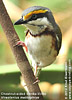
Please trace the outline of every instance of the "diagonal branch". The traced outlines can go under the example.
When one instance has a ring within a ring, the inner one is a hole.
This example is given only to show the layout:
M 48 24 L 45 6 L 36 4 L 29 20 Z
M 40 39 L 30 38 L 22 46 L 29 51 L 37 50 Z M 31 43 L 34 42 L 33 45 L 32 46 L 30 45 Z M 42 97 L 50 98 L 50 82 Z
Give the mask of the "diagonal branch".
M 24 80 L 27 86 L 29 92 L 32 93 L 40 93 L 41 94 L 41 92 L 39 88 L 38 84 L 34 84 L 33 86 L 33 82 L 35 81 L 35 77 L 31 68 L 25 54 L 21 46 L 15 46 L 17 42 L 18 40 L 19 42 L 19 38 L 17 34 L 14 29 L 13 25 L 9 17 L 4 5 L 2 1 L 3 0 L 0 0 L 0 23 L 8 40 L 8 41 L 13 52 L 18 66 L 20 70 Z M 39 100 L 43 100 L 43 96 L 42 95 L 39 95 Z M 32 100 L 36 100 L 36 97 L 35 99 L 33 98 Z

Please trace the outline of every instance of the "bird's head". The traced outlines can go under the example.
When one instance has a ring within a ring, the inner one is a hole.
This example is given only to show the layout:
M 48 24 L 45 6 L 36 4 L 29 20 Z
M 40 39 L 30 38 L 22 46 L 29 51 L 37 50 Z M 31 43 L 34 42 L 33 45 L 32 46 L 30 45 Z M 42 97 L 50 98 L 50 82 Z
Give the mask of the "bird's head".
M 32 34 L 38 34 L 45 30 L 45 28 L 49 27 L 48 28 L 49 30 L 53 30 L 55 23 L 52 13 L 53 12 L 49 11 L 51 10 L 45 7 L 37 6 L 32 6 L 34 7 L 27 8 L 27 9 L 23 11 L 21 19 L 20 19 L 14 23 L 14 25 L 18 25 L 23 24 L 30 30 Z

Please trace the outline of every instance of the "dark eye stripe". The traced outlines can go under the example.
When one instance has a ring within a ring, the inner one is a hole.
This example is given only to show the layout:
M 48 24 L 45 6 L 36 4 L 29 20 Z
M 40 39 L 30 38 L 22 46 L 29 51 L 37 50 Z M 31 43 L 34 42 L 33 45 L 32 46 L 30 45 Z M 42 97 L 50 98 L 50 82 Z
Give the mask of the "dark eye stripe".
M 37 14 L 33 14 L 28 20 L 29 21 L 35 20 L 39 18 L 43 18 L 45 16 L 46 18 L 46 13 L 41 13 Z

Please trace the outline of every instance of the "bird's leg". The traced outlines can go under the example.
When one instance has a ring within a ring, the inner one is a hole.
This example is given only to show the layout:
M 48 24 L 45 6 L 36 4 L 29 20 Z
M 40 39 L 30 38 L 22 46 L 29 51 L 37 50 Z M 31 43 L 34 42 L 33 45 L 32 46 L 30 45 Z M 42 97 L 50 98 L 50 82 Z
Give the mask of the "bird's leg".
M 24 47 L 27 53 L 28 51 L 27 47 L 23 41 L 18 41 L 16 45 L 20 46 L 18 45 L 20 45 Z
M 35 82 L 32 84 L 35 84 L 41 81 L 38 79 L 38 77 L 37 73 L 38 75 L 37 70 L 38 66 L 36 66 L 35 69 L 34 74 L 36 78 Z
M 35 78 L 37 74 L 37 64 L 34 71 Z

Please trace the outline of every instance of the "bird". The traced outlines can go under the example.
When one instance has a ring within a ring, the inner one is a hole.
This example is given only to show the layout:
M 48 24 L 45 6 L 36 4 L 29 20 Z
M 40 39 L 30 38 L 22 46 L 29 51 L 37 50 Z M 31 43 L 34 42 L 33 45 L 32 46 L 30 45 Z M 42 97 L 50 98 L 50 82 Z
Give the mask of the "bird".
M 35 77 L 37 74 L 37 70 L 38 68 L 41 69 L 52 64 L 56 59 L 57 55 L 58 56 L 60 48 L 61 48 L 62 38 L 62 34 L 61 29 L 60 29 L 58 24 L 56 22 L 50 9 L 46 7 L 40 6 L 33 6 L 31 7 L 30 7 L 24 10 L 20 19 L 15 22 L 14 25 L 19 25 L 23 24 L 26 28 L 27 26 L 27 30 L 24 42 L 23 41 L 19 41 L 18 40 L 17 45 L 20 45 L 24 47 L 30 58 L 32 62 L 32 66 L 34 69 L 34 73 Z

